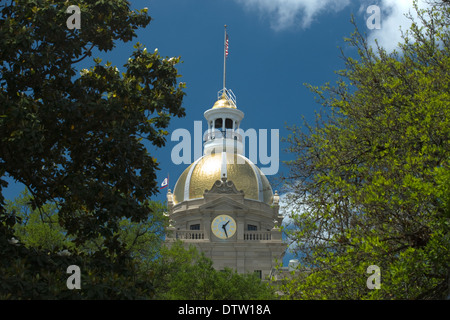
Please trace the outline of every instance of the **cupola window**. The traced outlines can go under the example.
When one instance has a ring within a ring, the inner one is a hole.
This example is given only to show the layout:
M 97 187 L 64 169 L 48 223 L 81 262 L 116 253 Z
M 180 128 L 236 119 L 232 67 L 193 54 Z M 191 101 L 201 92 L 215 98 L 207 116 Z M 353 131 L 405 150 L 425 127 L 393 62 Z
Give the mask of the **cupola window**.
M 222 130 L 222 118 L 219 118 L 215 120 L 215 124 L 214 125 L 215 129 Z
M 225 121 L 225 129 L 233 129 L 233 120 L 228 118 Z

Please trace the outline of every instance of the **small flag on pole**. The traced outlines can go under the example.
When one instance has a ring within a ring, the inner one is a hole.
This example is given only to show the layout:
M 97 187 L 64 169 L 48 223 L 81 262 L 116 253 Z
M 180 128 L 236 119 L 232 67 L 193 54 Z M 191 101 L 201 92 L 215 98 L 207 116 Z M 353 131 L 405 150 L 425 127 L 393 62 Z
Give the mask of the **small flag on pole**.
M 226 36 L 226 40 L 225 44 L 226 42 L 225 54 L 226 58 L 228 57 L 229 49 L 229 44 L 228 33 Z
M 160 189 L 162 189 L 168 186 L 168 177 L 166 177 L 161 184 Z

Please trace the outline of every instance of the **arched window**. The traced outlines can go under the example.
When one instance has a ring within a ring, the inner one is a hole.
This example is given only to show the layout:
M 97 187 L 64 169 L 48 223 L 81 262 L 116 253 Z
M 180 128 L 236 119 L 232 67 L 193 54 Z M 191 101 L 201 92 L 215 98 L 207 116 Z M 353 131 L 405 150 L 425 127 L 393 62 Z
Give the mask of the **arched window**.
M 215 120 L 215 124 L 214 125 L 215 129 L 222 130 L 222 118 L 219 118 Z
M 225 129 L 233 129 L 233 121 L 232 119 L 228 119 L 228 117 L 225 121 Z

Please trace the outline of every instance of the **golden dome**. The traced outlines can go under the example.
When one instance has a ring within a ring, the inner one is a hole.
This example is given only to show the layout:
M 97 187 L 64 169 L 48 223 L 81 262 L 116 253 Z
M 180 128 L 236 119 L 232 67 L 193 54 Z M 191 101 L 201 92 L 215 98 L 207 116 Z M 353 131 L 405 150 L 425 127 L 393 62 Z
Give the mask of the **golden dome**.
M 202 198 L 205 190 L 210 190 L 215 182 L 221 179 L 224 175 L 235 184 L 237 190 L 243 190 L 245 198 L 264 202 L 268 204 L 272 202 L 273 193 L 269 182 L 260 169 L 244 156 L 237 154 L 222 152 L 203 156 L 193 163 L 182 173 L 177 182 L 174 189 L 174 204 L 179 203 L 186 200 Z
M 217 100 L 212 108 L 212 109 L 221 108 L 229 108 L 236 109 L 236 105 L 230 100 L 226 98 L 225 94 L 224 93 L 219 100 Z

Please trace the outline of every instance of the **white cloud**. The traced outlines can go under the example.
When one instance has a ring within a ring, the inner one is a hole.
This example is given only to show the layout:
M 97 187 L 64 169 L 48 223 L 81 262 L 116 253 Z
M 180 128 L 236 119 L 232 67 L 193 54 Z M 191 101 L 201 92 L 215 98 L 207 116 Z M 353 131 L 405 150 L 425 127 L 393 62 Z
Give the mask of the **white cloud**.
M 318 14 L 323 12 L 332 11 L 338 12 L 350 4 L 350 0 L 234 0 L 250 9 L 255 9 L 264 15 L 268 15 L 269 17 L 271 26 L 276 30 L 281 30 L 300 25 L 303 29 L 309 27 Z
M 405 15 L 410 12 L 414 18 L 418 18 L 413 6 L 413 0 L 234 0 L 249 10 L 257 10 L 263 17 L 268 19 L 272 28 L 279 31 L 297 27 L 308 28 L 321 16 L 324 18 L 324 13 L 331 12 L 338 12 L 346 8 L 352 3 L 361 5 L 357 14 L 366 20 L 372 15 L 366 12 L 367 8 L 371 5 L 378 5 L 381 10 L 381 29 L 367 30 L 364 24 L 360 29 L 366 31 L 371 45 L 375 47 L 375 40 L 389 52 L 393 50 L 397 47 L 398 43 L 402 41 L 400 28 L 404 31 L 410 28 L 411 22 Z M 427 8 L 431 6 L 424 0 L 419 0 L 419 8 Z M 348 23 L 348 19 L 342 22 L 343 23 Z
M 411 24 L 411 20 L 404 15 L 410 13 L 418 23 L 417 14 L 413 6 L 413 0 L 381 0 L 378 5 L 381 10 L 381 29 L 376 29 L 368 31 L 368 38 L 369 44 L 375 47 L 375 38 L 381 46 L 389 52 L 391 52 L 398 47 L 398 43 L 402 41 L 400 28 L 404 32 L 410 28 Z M 427 8 L 431 6 L 422 0 L 419 3 L 419 8 Z M 366 13 L 365 17 L 367 18 L 371 15 Z
M 297 201 L 295 201 L 295 195 L 292 193 L 285 193 L 280 195 L 280 203 L 279 201 L 280 209 L 280 214 L 284 217 L 283 220 L 282 225 L 287 228 L 291 228 L 294 222 L 293 215 L 299 214 L 303 212 L 307 209 L 305 205 L 301 204 Z
M 284 217 L 283 220 L 282 225 L 285 229 L 289 230 L 296 229 L 294 218 L 293 215 L 300 214 L 306 210 L 305 206 L 296 202 L 292 197 L 294 195 L 291 193 L 280 194 L 280 203 L 279 201 L 280 209 L 280 214 Z M 287 237 L 285 240 L 286 244 L 288 245 L 286 253 L 290 256 L 292 256 L 294 252 L 298 251 L 298 244 L 294 240 Z

